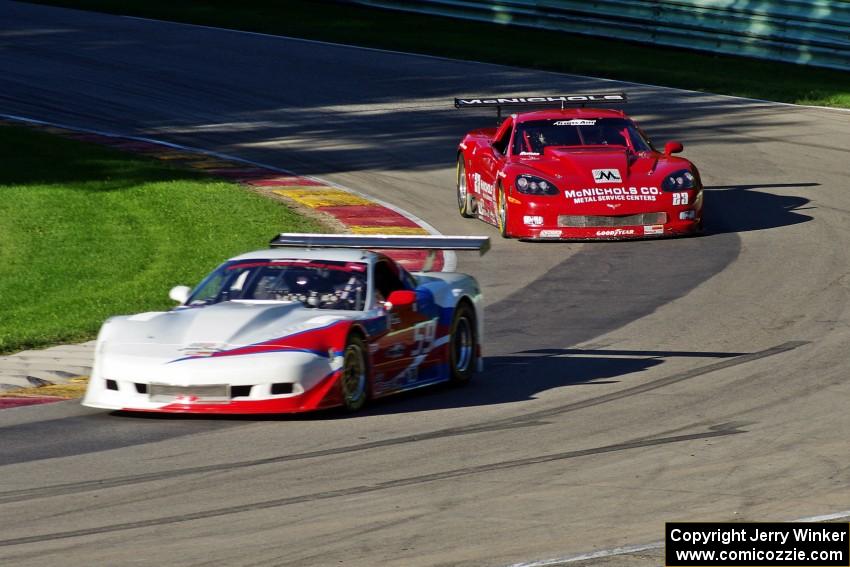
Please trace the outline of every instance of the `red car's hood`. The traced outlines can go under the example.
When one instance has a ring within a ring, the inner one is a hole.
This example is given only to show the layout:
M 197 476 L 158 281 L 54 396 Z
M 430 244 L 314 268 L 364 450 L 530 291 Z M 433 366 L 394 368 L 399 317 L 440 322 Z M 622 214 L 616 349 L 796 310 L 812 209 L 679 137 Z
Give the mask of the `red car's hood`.
M 528 167 L 539 171 L 555 182 L 559 188 L 580 188 L 629 184 L 633 179 L 643 185 L 657 177 L 647 175 L 664 156 L 653 152 L 635 154 L 623 148 L 577 149 L 546 148 L 545 154 L 537 156 L 521 156 L 518 161 Z M 593 170 L 597 171 L 595 178 Z

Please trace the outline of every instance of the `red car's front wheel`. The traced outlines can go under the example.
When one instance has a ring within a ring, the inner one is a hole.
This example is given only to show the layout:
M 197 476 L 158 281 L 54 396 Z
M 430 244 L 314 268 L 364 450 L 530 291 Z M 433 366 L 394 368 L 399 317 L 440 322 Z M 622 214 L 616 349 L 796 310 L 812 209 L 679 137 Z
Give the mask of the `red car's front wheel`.
M 500 185 L 498 189 L 496 206 L 497 210 L 497 224 L 500 234 L 504 238 L 510 238 L 510 235 L 508 231 L 508 208 L 505 196 L 504 188 Z

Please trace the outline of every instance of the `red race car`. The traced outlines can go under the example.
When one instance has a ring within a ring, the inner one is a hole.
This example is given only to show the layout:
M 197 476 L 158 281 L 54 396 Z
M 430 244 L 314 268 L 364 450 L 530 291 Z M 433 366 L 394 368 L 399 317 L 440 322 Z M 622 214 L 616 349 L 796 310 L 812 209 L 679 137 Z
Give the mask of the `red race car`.
M 532 97 L 455 99 L 456 108 L 496 107 L 501 121 L 501 107 L 514 106 L 536 107 L 557 106 L 553 108 L 511 114 L 496 128 L 484 128 L 469 132 L 459 144 L 457 159 L 457 200 L 460 214 L 465 217 L 477 217 L 498 227 L 502 236 L 533 240 L 582 240 L 642 238 L 694 234 L 702 231 L 703 190 L 698 170 L 689 160 L 671 155 L 683 151 L 682 143 L 671 141 L 666 144 L 663 153 L 656 150 L 639 127 L 623 111 L 584 107 L 589 104 L 625 103 L 628 99 L 623 92 Z

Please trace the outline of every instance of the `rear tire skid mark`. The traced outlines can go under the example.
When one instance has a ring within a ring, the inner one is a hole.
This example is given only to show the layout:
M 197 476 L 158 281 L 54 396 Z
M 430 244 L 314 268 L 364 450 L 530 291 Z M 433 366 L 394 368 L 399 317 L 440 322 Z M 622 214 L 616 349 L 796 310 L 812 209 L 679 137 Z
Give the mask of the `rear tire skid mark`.
M 544 463 L 626 450 L 740 434 L 745 432 L 737 429 L 712 428 L 700 432 L 688 434 L 625 442 L 598 447 L 543 455 L 461 468 L 417 476 L 391 480 L 379 483 L 269 500 L 247 504 L 119 524 L 1 540 L 0 547 L 38 543 L 85 536 L 159 526 L 224 516 L 246 512 L 351 496 L 356 496 L 403 487 Z

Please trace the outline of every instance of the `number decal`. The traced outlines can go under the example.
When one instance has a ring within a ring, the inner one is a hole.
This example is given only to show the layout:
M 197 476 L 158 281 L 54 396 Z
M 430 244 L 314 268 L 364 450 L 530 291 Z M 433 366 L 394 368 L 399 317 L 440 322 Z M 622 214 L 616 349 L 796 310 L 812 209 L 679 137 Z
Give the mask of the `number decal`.
M 673 206 L 680 205 L 689 205 L 689 197 L 687 193 L 673 193 Z
M 411 356 L 417 356 L 421 354 L 425 354 L 429 352 L 433 346 L 436 333 L 436 320 L 430 320 L 423 323 L 417 324 L 414 328 L 414 340 L 417 342 L 416 346 L 411 353 Z

